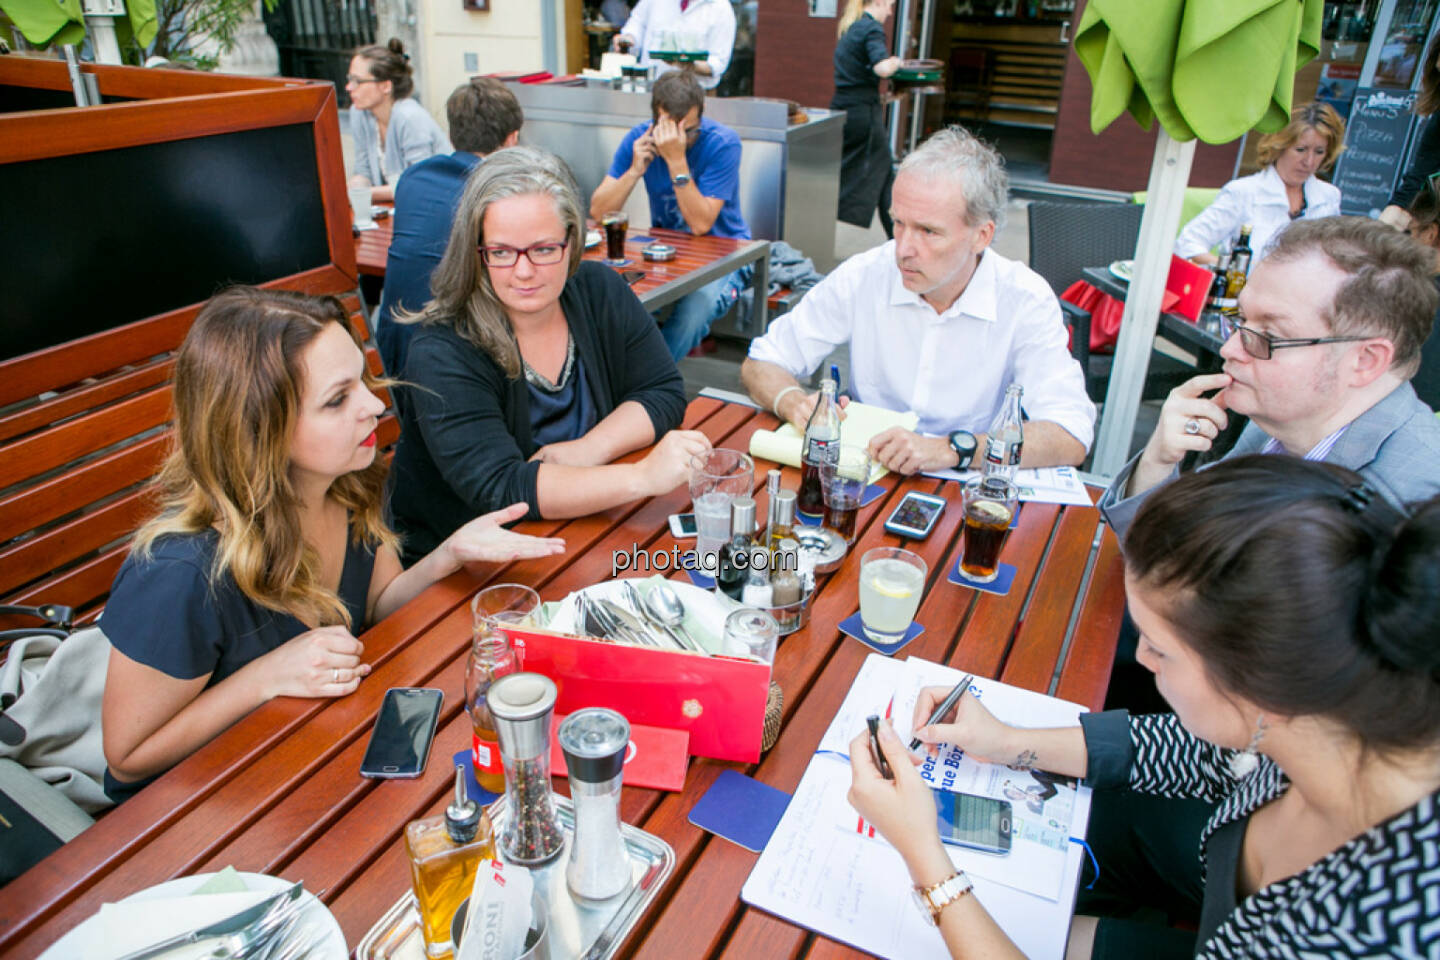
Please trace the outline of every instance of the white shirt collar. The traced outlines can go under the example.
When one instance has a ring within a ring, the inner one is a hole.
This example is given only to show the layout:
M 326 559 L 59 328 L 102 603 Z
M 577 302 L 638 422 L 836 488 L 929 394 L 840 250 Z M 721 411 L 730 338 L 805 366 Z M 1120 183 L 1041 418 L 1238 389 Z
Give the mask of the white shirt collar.
M 960 296 L 945 311 L 937 313 L 935 319 L 941 321 L 961 316 L 992 322 L 998 319 L 996 260 L 988 246 L 983 252 L 974 272 Z M 889 301 L 891 305 L 918 305 L 934 312 L 934 308 L 918 294 L 904 286 L 903 278 L 894 259 L 894 241 L 890 241 L 888 253 L 892 267 L 892 283 Z

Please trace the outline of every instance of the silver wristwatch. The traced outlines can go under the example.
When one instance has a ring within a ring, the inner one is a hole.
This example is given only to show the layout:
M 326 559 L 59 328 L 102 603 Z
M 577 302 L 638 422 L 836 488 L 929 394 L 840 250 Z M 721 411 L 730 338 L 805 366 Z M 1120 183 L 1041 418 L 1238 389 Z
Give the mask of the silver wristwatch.
M 944 908 L 972 891 L 973 884 L 963 871 L 958 871 L 944 880 L 927 887 L 915 887 L 912 893 L 915 902 L 928 923 L 933 926 L 938 926 L 940 915 Z
M 692 182 L 692 176 L 688 173 L 681 173 L 675 175 L 672 179 L 673 186 L 677 187 L 681 187 Z

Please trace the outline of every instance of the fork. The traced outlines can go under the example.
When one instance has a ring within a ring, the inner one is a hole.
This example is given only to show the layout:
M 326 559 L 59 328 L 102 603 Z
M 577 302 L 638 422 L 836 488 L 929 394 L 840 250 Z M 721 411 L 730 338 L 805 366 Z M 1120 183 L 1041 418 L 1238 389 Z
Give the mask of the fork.
M 266 960 L 302 960 L 309 957 L 321 943 L 325 935 L 323 930 L 315 925 L 307 923 L 294 932 L 294 937 L 276 953 Z
M 244 960 L 257 954 L 261 949 L 265 949 L 277 927 L 299 911 L 297 900 L 288 897 L 277 900 L 269 909 L 250 925 L 234 933 L 223 936 L 209 956 L 213 960 Z

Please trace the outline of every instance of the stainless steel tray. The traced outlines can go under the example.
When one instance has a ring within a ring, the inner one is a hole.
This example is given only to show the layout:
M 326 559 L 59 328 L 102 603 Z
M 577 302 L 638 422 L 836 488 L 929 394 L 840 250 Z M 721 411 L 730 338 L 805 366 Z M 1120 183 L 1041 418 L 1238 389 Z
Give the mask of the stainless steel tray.
M 551 862 L 531 869 L 537 888 L 549 907 L 548 955 L 551 960 L 605 960 L 613 955 L 646 910 L 675 866 L 675 851 L 663 840 L 628 824 L 622 824 L 622 835 L 632 862 L 632 885 L 629 891 L 604 902 L 577 902 L 568 891 L 564 874 L 574 834 L 574 809 L 570 799 L 556 795 L 554 799 L 566 840 L 565 850 Z M 368 931 L 354 950 L 355 960 L 426 960 L 416 901 L 410 889 Z M 488 808 L 497 833 L 508 812 L 503 795 Z

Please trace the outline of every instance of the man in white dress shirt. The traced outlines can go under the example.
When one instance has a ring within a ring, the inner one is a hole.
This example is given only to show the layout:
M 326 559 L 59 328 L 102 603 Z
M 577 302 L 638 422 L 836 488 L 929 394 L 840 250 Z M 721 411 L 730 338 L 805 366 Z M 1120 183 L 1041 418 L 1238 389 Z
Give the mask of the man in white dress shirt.
M 697 42 L 707 54 L 706 60 L 684 63 L 683 68 L 693 71 L 701 86 L 707 90 L 716 87 L 729 65 L 735 40 L 736 20 L 730 0 L 638 0 L 622 30 L 612 40 L 612 48 L 618 49 L 622 39 L 629 40 L 641 66 L 657 64 L 662 72 L 673 67 L 668 62 L 652 60 L 650 53 L 681 42 L 687 37 L 691 50 Z
M 905 159 L 893 184 L 894 240 L 845 261 L 752 344 L 740 375 L 753 400 L 803 430 L 818 395 L 801 389 L 796 378 L 809 375 L 838 344 L 850 343 L 851 395 L 863 403 L 919 414 L 919 433 L 892 427 L 871 441 L 872 456 L 899 473 L 969 466 L 983 458 L 985 435 L 1012 381 L 1022 386 L 1026 423 L 1021 465 L 1027 467 L 1081 464 L 1092 441 L 1096 410 L 1086 393 L 1082 369 L 1070 354 L 1058 301 L 1046 282 L 1027 267 L 988 249 L 1007 203 L 1008 180 L 997 152 L 959 127 L 939 131 Z

